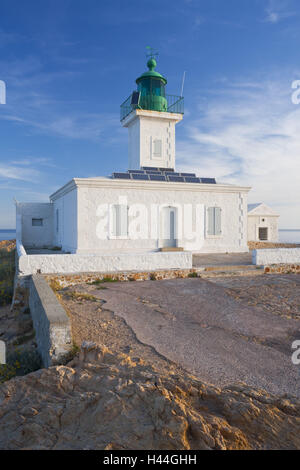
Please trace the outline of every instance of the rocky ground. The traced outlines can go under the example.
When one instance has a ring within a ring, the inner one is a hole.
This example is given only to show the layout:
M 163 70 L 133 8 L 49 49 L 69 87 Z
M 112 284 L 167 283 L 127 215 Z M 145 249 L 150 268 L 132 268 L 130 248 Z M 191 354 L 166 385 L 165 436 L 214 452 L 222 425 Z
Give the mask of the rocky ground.
M 161 354 L 153 347 L 142 342 L 124 318 L 116 314 L 105 298 L 111 290 L 113 294 L 117 284 L 127 285 L 131 290 L 133 285 L 148 286 L 142 282 L 82 284 L 56 292 L 72 321 L 73 340 L 79 345 L 83 342 L 80 352 L 69 364 L 39 370 L 24 376 L 11 379 L 0 385 L 0 449 L 171 449 L 300 449 L 300 400 L 288 395 L 275 395 L 242 383 L 215 386 L 207 384 Z M 217 289 L 224 289 L 229 306 L 232 298 L 244 313 L 254 307 L 256 314 L 265 315 L 270 325 L 279 321 L 292 325 L 299 320 L 299 280 L 297 275 L 212 278 L 209 282 Z M 10 350 L 19 343 L 35 347 L 29 313 L 22 301 L 12 313 L 8 307 L 0 308 L 0 338 L 8 342 Z M 173 321 L 172 313 L 161 306 L 158 298 L 151 301 L 144 294 L 138 301 L 148 309 L 152 318 L 158 319 L 163 330 L 164 322 Z M 201 320 L 204 338 L 214 328 Z M 197 285 L 198 279 L 177 280 Z M 245 345 L 254 338 L 245 337 Z M 152 283 L 159 287 L 160 280 Z M 255 328 L 256 315 L 252 322 Z M 271 343 L 265 347 L 273 348 Z M 202 301 L 205 306 L 204 293 Z
M 226 288 L 226 293 L 238 301 L 245 305 L 254 306 L 262 309 L 267 312 L 270 312 L 283 318 L 300 320 L 300 276 L 293 274 L 288 274 L 284 275 L 269 275 L 261 277 L 254 277 L 249 276 L 245 277 L 226 277 L 210 278 L 210 281 L 222 286 Z
M 14 267 L 14 258 L 15 240 L 0 241 L 0 340 L 4 341 L 6 346 L 6 365 L 0 365 L 0 383 L 7 379 L 16 375 L 22 375 L 38 369 L 41 364 L 35 341 L 35 335 L 28 305 L 28 292 L 24 289 L 19 288 L 15 298 L 14 308 L 11 310 L 11 303 L 13 291 Z
M 132 330 L 141 344 L 151 345 L 161 355 L 178 364 L 201 380 L 221 387 L 241 381 L 252 387 L 261 388 L 272 394 L 282 394 L 286 393 L 300 397 L 300 379 L 299 368 L 291 363 L 292 347 L 293 340 L 299 339 L 299 305 L 297 300 L 300 286 L 300 277 L 296 275 L 261 275 L 244 277 L 192 278 L 156 281 L 132 282 L 105 282 L 81 284 L 65 288 L 59 292 L 60 299 L 71 320 L 73 338 L 79 346 L 83 340 L 93 341 L 122 352 L 125 346 L 132 343 L 121 326 L 117 327 L 115 321 L 123 319 Z M 287 297 L 277 295 L 276 278 L 282 283 L 280 292 L 284 293 Z M 146 359 L 147 353 L 144 349 L 136 353 Z M 286 305 L 291 299 L 291 309 L 287 314 Z M 107 320 L 107 315 L 112 315 L 113 321 Z M 153 356 L 148 362 L 156 361 Z M 227 285 L 231 281 L 231 290 Z
M 254 390 L 241 384 L 221 389 L 204 384 L 173 364 L 156 355 L 157 361 L 150 363 L 137 355 L 134 341 L 132 349 L 129 345 L 127 353 L 117 353 L 103 346 L 85 345 L 79 357 L 66 366 L 51 367 L 7 382 L 0 387 L 0 449 L 172 449 L 300 449 L 300 402 L 292 399 L 274 397 L 262 391 Z

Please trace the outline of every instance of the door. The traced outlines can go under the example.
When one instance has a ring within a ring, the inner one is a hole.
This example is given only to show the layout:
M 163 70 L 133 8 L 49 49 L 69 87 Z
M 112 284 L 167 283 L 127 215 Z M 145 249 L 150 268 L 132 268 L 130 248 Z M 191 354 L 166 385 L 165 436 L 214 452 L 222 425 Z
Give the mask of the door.
M 176 247 L 176 209 L 173 207 L 165 207 L 164 209 L 163 207 L 162 234 L 162 246 L 165 247 Z
M 259 227 L 259 240 L 262 241 L 267 241 L 268 239 L 268 228 L 266 227 Z

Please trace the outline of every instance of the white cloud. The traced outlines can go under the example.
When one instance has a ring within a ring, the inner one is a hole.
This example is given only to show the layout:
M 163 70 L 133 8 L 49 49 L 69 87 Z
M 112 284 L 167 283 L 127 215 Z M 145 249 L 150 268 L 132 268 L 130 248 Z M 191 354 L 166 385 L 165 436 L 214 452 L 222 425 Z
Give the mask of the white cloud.
M 36 179 L 40 177 L 40 172 L 37 170 L 33 168 L 26 168 L 23 166 L 11 164 L 4 164 L 0 163 L 0 178 L 11 180 L 10 179 L 16 180 L 27 181 L 32 182 L 38 180 Z
M 179 168 L 189 171 L 197 170 L 198 176 L 215 177 L 221 182 L 247 185 L 253 188 L 249 195 L 249 202 L 265 201 L 281 213 L 281 227 L 290 228 L 300 228 L 300 107 L 291 103 L 290 82 L 262 81 L 255 87 L 243 86 L 240 82 L 237 87 L 233 85 L 218 91 L 209 99 L 207 106 L 199 108 L 199 118 L 189 119 L 188 135 L 186 139 L 177 143 L 177 160 Z
M 290 9 L 290 1 L 288 0 L 269 0 L 267 6 L 265 10 L 265 21 L 274 24 L 279 22 L 287 18 L 291 17 L 295 15 L 295 12 Z
M 84 110 L 85 103 L 79 99 L 75 103 L 57 99 L 55 95 L 43 92 L 43 86 L 50 83 L 54 84 L 59 79 L 66 80 L 81 73 L 67 68 L 53 72 L 44 72 L 42 63 L 36 57 L 26 57 L 25 59 L 8 62 L 0 61 L 0 69 L 7 86 L 7 104 L 0 114 L 0 119 L 13 122 L 17 125 L 25 126 L 33 132 L 42 133 L 46 135 L 54 135 L 74 139 L 80 139 L 97 140 L 101 139 L 104 132 L 109 133 L 114 127 L 119 126 L 118 113 L 91 113 Z

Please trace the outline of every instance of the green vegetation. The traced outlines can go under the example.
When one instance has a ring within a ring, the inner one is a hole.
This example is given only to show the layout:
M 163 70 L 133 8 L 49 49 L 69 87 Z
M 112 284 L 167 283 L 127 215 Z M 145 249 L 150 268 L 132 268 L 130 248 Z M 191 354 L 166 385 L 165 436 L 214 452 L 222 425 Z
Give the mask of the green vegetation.
M 149 277 L 149 279 L 154 281 L 155 279 L 156 281 L 156 277 L 155 273 L 151 273 Z
M 62 290 L 62 288 L 60 282 L 56 279 L 51 279 L 49 283 L 49 284 L 51 288 L 54 292 L 58 292 L 58 291 Z
M 197 272 L 192 272 L 188 274 L 188 277 L 191 278 L 197 278 L 198 276 Z
M 8 355 L 7 360 L 7 364 L 0 364 L 0 384 L 18 375 L 24 375 L 37 370 L 41 368 L 42 366 L 41 358 L 37 350 L 25 350 L 21 351 L 17 349 Z
M 73 300 L 79 300 L 77 301 L 87 300 L 95 302 L 99 301 L 99 299 L 93 295 L 75 291 L 69 291 L 65 292 L 65 295 Z
M 75 343 L 74 344 L 73 342 L 72 347 L 69 352 L 66 353 L 60 363 L 64 365 L 65 365 L 72 360 L 77 356 L 78 356 L 80 351 L 80 347 Z
M 107 282 L 118 282 L 118 280 L 113 278 L 109 276 L 106 276 L 101 279 L 102 278 L 99 278 L 89 283 L 91 285 L 96 285 Z
M 0 306 L 6 305 L 12 301 L 13 293 L 13 288 L 15 269 L 15 250 L 0 249 Z

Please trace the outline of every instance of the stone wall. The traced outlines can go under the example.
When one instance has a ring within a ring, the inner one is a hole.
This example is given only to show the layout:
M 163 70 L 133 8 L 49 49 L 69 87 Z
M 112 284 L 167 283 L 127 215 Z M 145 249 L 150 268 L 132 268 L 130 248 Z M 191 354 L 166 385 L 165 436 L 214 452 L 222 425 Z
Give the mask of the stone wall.
M 71 324 L 66 312 L 58 301 L 54 293 L 42 276 L 34 275 L 31 279 L 30 287 L 29 304 L 34 327 L 36 335 L 36 340 L 38 349 L 45 367 L 61 362 L 72 347 Z
M 200 274 L 204 272 L 204 268 L 196 268 L 194 269 L 184 269 L 162 270 L 149 272 L 149 271 L 113 273 L 108 272 L 106 273 L 89 273 L 67 274 L 49 274 L 43 277 L 49 282 L 56 282 L 60 288 L 80 284 L 90 283 L 100 279 L 108 282 L 113 281 L 134 281 L 157 280 L 193 277 L 200 277 Z
M 276 264 L 300 264 L 300 248 L 278 248 L 276 249 L 265 249 L 253 250 L 252 255 L 252 261 L 254 265 L 261 265 L 266 266 Z
M 296 274 L 300 274 L 300 263 L 298 264 L 282 264 L 266 266 L 264 268 L 264 273 L 267 274 L 288 274 L 292 273 Z

